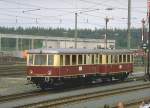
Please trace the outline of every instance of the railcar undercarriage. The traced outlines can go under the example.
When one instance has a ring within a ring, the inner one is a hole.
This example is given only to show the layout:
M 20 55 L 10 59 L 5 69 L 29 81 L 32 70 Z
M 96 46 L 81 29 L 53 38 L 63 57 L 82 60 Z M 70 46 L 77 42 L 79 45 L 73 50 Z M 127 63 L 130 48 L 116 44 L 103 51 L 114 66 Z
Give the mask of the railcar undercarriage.
M 77 76 L 63 77 L 53 77 L 45 76 L 41 77 L 29 76 L 28 75 L 27 80 L 33 83 L 34 84 L 36 84 L 36 86 L 41 88 L 43 90 L 51 88 L 60 87 L 70 86 L 72 87 L 76 85 L 85 85 L 91 83 L 91 84 L 94 83 L 106 82 L 106 81 L 108 82 L 114 80 L 118 80 L 123 81 L 128 77 L 129 73 L 130 72 L 121 72 L 123 73 L 107 74 L 103 74 L 81 75 Z

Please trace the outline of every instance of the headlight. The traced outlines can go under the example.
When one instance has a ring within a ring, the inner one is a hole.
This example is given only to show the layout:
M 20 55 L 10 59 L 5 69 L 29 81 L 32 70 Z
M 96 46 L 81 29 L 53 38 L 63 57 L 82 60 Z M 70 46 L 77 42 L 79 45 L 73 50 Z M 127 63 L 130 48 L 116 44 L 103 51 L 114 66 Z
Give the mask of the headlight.
M 30 74 L 34 73 L 32 72 L 34 71 L 30 70 Z
M 51 75 L 51 70 L 49 70 L 48 73 L 48 75 Z

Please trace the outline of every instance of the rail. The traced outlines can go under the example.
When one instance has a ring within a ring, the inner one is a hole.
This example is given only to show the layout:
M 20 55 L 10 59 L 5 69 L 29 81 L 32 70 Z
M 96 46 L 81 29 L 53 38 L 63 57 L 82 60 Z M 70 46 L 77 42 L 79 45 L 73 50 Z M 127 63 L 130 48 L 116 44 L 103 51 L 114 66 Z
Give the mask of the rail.
M 25 76 L 26 70 L 26 66 L 24 65 L 6 65 L 4 66 L 0 66 L 0 74 L 1 78 L 3 76 Z
M 0 96 L 0 103 L 4 102 L 9 101 L 20 99 L 26 98 L 29 97 L 37 96 L 41 95 L 39 96 L 49 94 L 51 93 L 62 92 L 73 90 L 77 90 L 81 89 L 85 88 L 83 89 L 88 88 L 95 87 L 104 86 L 112 84 L 121 84 L 119 83 L 123 84 L 121 83 L 126 83 L 134 81 L 134 80 L 129 79 L 129 80 L 122 82 L 116 82 L 110 83 L 102 84 L 88 85 L 79 87 L 78 85 L 78 87 L 70 88 L 66 88 L 62 90 L 59 91 L 54 89 L 55 90 L 51 89 L 52 90 L 48 91 L 34 90 L 34 91 L 22 93 L 14 94 L 4 96 Z M 137 80 L 142 80 L 142 78 L 138 77 Z
M 150 83 L 145 83 L 147 84 L 143 84 L 127 87 L 122 87 L 109 90 L 105 91 L 100 91 L 88 93 L 81 94 L 73 96 L 68 96 L 56 99 L 50 100 L 45 101 L 31 104 L 17 107 L 20 108 L 34 108 L 32 107 L 37 108 L 41 108 L 52 107 L 56 107 L 67 104 L 81 102 L 81 101 L 85 101 L 86 99 L 86 101 L 90 99 L 101 98 L 105 96 L 105 97 L 107 96 L 111 96 L 113 95 L 125 93 L 133 91 L 140 90 L 148 88 L 150 88 Z

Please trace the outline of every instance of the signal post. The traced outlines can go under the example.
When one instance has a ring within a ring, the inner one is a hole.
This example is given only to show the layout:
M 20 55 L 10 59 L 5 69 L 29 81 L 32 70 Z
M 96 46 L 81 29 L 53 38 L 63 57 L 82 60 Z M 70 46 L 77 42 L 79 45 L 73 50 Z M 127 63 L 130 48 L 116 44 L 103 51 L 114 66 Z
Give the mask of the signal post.
M 148 22 L 149 26 L 148 27 L 148 31 L 147 44 L 147 71 L 146 74 L 149 81 L 150 79 L 150 71 L 149 73 L 150 69 L 150 0 L 148 0 Z

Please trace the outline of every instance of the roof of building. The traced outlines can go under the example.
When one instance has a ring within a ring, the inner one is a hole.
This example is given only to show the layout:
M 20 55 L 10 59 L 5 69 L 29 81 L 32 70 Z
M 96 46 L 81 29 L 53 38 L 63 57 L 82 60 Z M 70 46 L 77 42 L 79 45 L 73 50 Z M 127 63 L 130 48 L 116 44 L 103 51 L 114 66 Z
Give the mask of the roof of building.
M 38 39 L 50 41 L 74 41 L 74 38 L 66 37 L 62 37 L 50 36 L 52 35 L 48 36 L 44 36 L 32 35 L 25 35 L 11 34 L 0 34 L 0 37 L 3 38 L 11 38 L 26 39 Z M 83 42 L 104 42 L 104 39 L 98 39 L 84 38 L 79 38 L 79 36 L 77 41 L 80 42 L 78 41 Z M 107 42 L 114 43 L 115 43 L 115 40 L 111 39 L 108 39 Z

